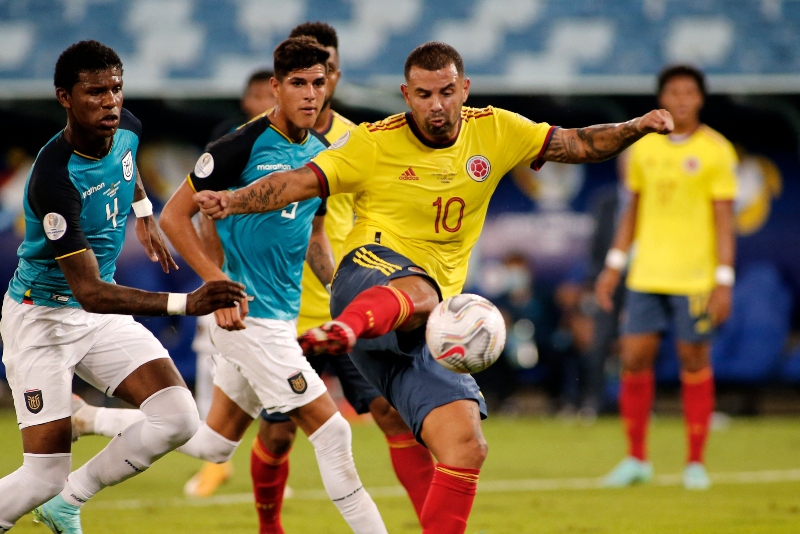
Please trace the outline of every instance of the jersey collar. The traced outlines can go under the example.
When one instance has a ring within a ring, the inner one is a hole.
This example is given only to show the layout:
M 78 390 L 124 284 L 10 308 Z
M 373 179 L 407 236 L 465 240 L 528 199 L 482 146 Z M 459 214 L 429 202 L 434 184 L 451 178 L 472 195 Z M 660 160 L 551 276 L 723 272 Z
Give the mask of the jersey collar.
M 415 121 L 411 112 L 410 111 L 405 113 L 406 120 L 412 132 L 421 143 L 430 148 L 441 149 L 452 147 L 458 140 L 462 123 L 461 117 L 459 117 L 458 128 L 457 134 L 450 140 L 443 143 L 439 143 L 429 140 L 423 135 Z

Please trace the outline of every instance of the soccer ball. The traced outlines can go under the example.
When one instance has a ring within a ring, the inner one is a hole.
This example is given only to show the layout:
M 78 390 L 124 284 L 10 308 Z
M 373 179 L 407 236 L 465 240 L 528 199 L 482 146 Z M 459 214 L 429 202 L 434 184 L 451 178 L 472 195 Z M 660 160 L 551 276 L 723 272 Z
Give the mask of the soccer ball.
M 461 294 L 445 300 L 437 305 L 428 318 L 426 330 L 426 341 L 434 359 L 446 368 L 456 373 L 474 373 L 484 370 L 496 361 L 503 349 L 506 338 L 505 322 L 499 310 L 488 300 L 480 296 L 472 294 Z

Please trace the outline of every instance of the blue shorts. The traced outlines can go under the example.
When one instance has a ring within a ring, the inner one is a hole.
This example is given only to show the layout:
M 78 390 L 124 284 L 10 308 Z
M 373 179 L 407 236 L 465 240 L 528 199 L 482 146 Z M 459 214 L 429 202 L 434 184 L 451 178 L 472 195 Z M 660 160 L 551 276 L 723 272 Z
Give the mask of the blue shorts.
M 482 419 L 487 416 L 486 404 L 472 375 L 452 373 L 434 360 L 425 344 L 424 326 L 412 332 L 391 332 L 376 339 L 359 339 L 350 357 L 366 380 L 373 386 L 395 407 L 414 433 L 418 441 L 422 442 L 420 434 L 425 417 L 435 408 L 462 399 L 474 400 L 478 404 Z M 353 251 L 342 259 L 333 281 L 331 301 L 331 312 L 333 317 L 338 316 L 357 295 L 370 287 L 387 285 L 390 280 L 410 276 L 422 276 L 431 282 L 439 293 L 438 284 L 409 259 L 385 247 L 378 245 L 367 245 Z
M 709 293 L 690 295 L 672 295 L 640 292 L 627 289 L 622 317 L 621 332 L 625 334 L 637 334 L 654 333 L 665 334 L 672 326 L 674 335 L 678 340 L 691 343 L 701 343 L 709 340 L 713 332 L 712 323 L 706 309 Z
M 347 354 L 336 356 L 321 355 L 308 357 L 309 362 L 320 377 L 324 371 L 328 370 L 337 376 L 341 384 L 344 396 L 358 414 L 363 414 L 369 412 L 369 407 L 373 400 L 380 396 L 379 392 L 366 381 Z M 268 414 L 263 410 L 261 416 L 266 422 L 286 422 L 290 420 L 288 416 L 282 413 Z

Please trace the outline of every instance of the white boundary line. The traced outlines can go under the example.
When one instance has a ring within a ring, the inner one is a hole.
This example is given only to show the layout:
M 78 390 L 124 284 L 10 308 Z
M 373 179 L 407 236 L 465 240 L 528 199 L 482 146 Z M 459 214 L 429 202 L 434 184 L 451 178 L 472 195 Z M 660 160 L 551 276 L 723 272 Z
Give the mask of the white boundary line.
M 100 509 L 182 508 L 189 507 L 202 507 L 241 504 L 250 504 L 254 501 L 251 492 L 219 495 L 201 499 L 178 498 L 164 499 L 132 499 L 95 502 L 93 508 Z M 569 479 L 531 479 L 481 482 L 479 486 L 479 493 L 496 493 L 565 490 L 589 490 L 601 488 L 601 478 L 573 478 Z M 800 469 L 735 472 L 709 474 L 713 484 L 750 484 L 800 481 Z M 294 490 L 289 498 L 293 500 L 301 500 L 324 501 L 329 499 L 324 490 Z M 406 491 L 400 486 L 367 488 L 372 497 L 404 497 Z M 669 474 L 655 476 L 652 484 L 658 486 L 678 486 L 682 484 L 682 474 Z

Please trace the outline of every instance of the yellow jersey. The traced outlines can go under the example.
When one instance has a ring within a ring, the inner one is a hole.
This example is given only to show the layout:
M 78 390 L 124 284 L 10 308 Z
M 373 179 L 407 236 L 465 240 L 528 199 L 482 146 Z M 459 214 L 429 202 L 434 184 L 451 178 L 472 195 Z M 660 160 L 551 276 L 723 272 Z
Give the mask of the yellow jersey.
M 627 172 L 627 182 L 630 189 L 640 195 L 634 238 L 634 246 L 627 286 L 635 291 L 671 294 L 696 294 L 710 291 L 714 286 L 714 271 L 717 264 L 716 234 L 712 201 L 734 199 L 737 186 L 735 172 L 737 158 L 733 146 L 721 134 L 702 124 L 698 129 L 685 139 L 677 141 L 661 135 L 649 134 L 631 146 Z
M 457 138 L 444 144 L 437 144 L 425 139 L 409 113 L 395 115 L 376 123 L 361 124 L 317 156 L 307 165 L 318 175 L 324 196 L 352 192 L 355 196 L 355 225 L 345 241 L 344 250 L 348 252 L 367 244 L 380 244 L 408 257 L 438 282 L 444 298 L 460 293 L 465 281 L 470 253 L 480 234 L 490 199 L 500 179 L 519 163 L 537 167 L 542 164 L 541 157 L 555 129 L 546 123 L 535 123 L 515 113 L 490 107 L 481 109 L 462 107 Z
M 298 333 L 302 333 L 310 329 L 331 320 L 329 308 L 329 295 L 308 264 L 304 262 L 304 268 L 302 276 L 300 309 L 298 319 Z M 353 195 L 349 194 L 342 194 L 328 199 L 324 227 L 325 231 L 330 242 L 336 266 L 344 255 L 343 246 L 346 237 L 353 227 L 354 216 Z M 331 123 L 326 132 L 321 132 L 329 143 L 333 143 L 348 131 L 356 126 L 355 124 L 334 111 Z

